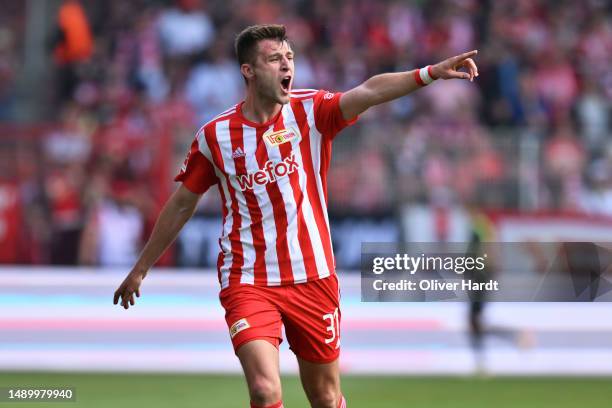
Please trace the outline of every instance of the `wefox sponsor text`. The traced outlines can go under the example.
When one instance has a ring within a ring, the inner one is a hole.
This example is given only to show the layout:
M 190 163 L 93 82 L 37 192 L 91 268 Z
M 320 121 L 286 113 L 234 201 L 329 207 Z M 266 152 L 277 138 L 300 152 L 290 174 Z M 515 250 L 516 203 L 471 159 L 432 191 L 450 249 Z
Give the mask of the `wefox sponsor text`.
M 255 172 L 244 175 L 237 175 L 238 183 L 242 191 L 253 189 L 254 184 L 260 185 L 264 185 L 275 181 L 279 178 L 284 177 L 294 172 L 299 166 L 298 162 L 297 162 L 293 153 L 290 156 L 285 158 L 283 161 L 276 163 L 272 160 L 268 160 L 264 165 L 263 168 Z

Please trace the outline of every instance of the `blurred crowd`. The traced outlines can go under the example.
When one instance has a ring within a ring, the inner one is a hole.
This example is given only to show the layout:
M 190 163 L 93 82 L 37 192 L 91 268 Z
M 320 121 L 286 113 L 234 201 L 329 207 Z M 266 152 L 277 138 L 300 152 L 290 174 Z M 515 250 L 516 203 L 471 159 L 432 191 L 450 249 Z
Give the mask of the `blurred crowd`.
M 368 111 L 335 142 L 335 156 L 328 176 L 331 214 L 388 214 L 407 204 L 422 203 L 436 207 L 473 204 L 488 208 L 567 211 L 612 216 L 612 141 L 610 121 L 612 102 L 612 4 L 604 0 L 563 1 L 541 0 L 442 0 L 438 1 L 214 0 L 63 0 L 50 18 L 46 41 L 50 85 L 39 92 L 44 108 L 34 122 L 45 124 L 26 145 L 10 139 L 22 130 L 2 133 L 4 164 L 0 180 L 0 210 L 10 222 L 11 197 L 21 204 L 12 206 L 30 225 L 21 234 L 29 253 L 18 255 L 27 261 L 113 265 L 131 263 L 173 186 L 172 179 L 198 126 L 243 98 L 243 82 L 233 55 L 233 37 L 248 24 L 274 22 L 285 23 L 296 55 L 295 87 L 347 90 L 374 74 L 412 69 L 476 48 L 480 75 L 476 81 L 441 81 L 412 95 Z M 19 80 L 27 22 L 24 2 L 3 2 L 0 17 L 0 121 L 11 121 L 21 105 Z M 214 192 L 203 199 L 202 211 L 220 211 Z

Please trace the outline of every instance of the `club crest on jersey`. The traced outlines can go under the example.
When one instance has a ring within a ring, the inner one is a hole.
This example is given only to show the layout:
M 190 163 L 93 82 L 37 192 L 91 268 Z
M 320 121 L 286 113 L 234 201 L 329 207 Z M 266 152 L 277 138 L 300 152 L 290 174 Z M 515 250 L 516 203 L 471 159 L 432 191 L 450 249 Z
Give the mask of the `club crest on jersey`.
M 297 137 L 297 133 L 290 129 L 284 129 L 276 131 L 270 130 L 264 133 L 263 137 L 266 143 L 271 146 L 277 146 L 282 144 L 288 142 Z
M 230 334 L 231 338 L 233 338 L 240 332 L 250 327 L 250 326 L 246 318 L 242 318 L 234 323 L 230 328 Z

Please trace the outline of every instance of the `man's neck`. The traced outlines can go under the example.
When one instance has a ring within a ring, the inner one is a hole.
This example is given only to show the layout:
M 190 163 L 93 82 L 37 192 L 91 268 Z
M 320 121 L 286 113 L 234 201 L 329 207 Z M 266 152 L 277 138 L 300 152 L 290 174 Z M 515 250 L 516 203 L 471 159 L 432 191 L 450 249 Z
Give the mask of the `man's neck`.
M 242 115 L 248 120 L 255 123 L 266 123 L 277 115 L 281 109 L 282 105 L 274 101 L 267 99 L 265 99 L 249 93 L 246 98 L 244 103 L 242 106 Z

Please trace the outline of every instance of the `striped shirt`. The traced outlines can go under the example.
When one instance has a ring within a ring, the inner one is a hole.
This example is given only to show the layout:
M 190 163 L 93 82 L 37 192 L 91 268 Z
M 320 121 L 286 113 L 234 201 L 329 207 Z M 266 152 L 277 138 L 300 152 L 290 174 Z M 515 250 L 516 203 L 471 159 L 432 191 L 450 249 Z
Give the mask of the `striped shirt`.
M 222 288 L 244 284 L 267 286 L 296 284 L 323 278 L 336 273 L 327 210 L 327 171 L 330 163 L 332 140 L 339 131 L 358 120 L 344 121 L 339 105 L 341 94 L 318 90 L 293 90 L 289 102 L 283 106 L 279 114 L 266 123 L 254 123 L 245 118 L 241 111 L 242 102 L 220 114 L 202 127 L 196 135 L 181 171 L 174 179 L 196 194 L 202 194 L 213 185 L 218 185 L 223 206 L 223 229 L 219 241 L 221 249 L 217 262 L 219 279 Z

